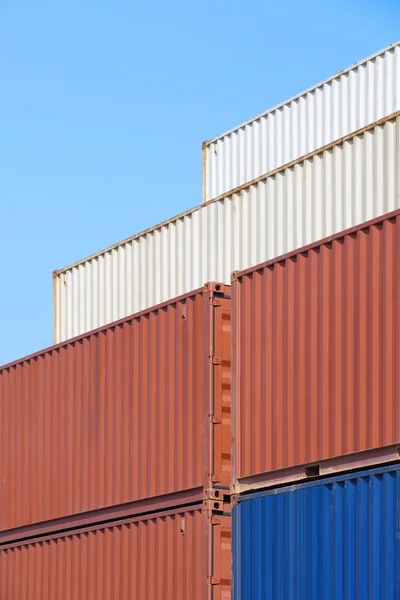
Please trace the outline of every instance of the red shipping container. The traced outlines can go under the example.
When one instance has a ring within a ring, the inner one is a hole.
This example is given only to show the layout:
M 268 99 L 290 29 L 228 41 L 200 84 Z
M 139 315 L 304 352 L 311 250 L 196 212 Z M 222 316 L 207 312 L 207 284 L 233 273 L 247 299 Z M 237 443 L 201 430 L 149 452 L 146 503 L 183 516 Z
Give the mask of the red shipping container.
M 205 497 L 219 497 L 229 488 L 231 476 L 231 419 L 230 406 L 231 346 L 230 287 L 218 284 L 208 284 L 202 289 L 0 368 L 0 531 L 15 529 L 15 538 L 24 536 L 23 528 L 32 524 L 164 495 L 171 506 L 176 506 L 180 491 L 202 487 Z M 215 494 L 206 491 L 215 487 Z
M 233 322 L 233 392 L 235 449 L 233 478 L 236 490 L 312 475 L 370 462 L 398 458 L 397 449 L 387 447 L 400 443 L 400 350 L 400 212 L 396 211 L 383 217 L 245 271 L 234 274 L 232 278 Z
M 231 542 L 230 517 L 226 515 L 210 516 L 200 505 L 134 517 L 103 525 L 94 526 L 15 543 L 0 547 L 0 598 L 6 600 L 22 599 L 27 600 L 111 600 L 115 599 L 138 600 L 203 600 L 209 598 L 216 600 L 230 600 L 230 562 Z

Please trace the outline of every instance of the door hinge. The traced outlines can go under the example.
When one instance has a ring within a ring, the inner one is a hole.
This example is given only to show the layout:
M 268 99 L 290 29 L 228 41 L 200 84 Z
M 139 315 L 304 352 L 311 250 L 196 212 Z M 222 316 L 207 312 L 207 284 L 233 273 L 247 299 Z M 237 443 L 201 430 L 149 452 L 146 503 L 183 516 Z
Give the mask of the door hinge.
M 215 307 L 221 307 L 222 305 L 222 304 L 221 300 L 217 299 L 218 298 L 213 298 L 212 301 L 212 306 Z
M 222 419 L 221 418 L 214 415 L 209 415 L 209 419 L 212 424 L 220 424 L 222 423 Z
M 210 357 L 209 360 L 210 364 L 217 365 L 221 365 L 222 363 L 221 359 L 218 357 Z
M 212 576 L 208 576 L 208 583 L 211 585 L 220 585 L 220 579 L 217 578 Z

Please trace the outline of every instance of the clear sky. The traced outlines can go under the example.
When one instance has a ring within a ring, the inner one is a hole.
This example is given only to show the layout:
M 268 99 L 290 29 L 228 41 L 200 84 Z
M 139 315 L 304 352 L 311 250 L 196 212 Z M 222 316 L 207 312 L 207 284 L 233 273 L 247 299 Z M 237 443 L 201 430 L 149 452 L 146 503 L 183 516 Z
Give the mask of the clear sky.
M 0 244 L 0 365 L 52 344 L 52 270 L 60 268 L 191 207 L 201 202 L 201 142 L 225 131 L 397 40 L 400 36 L 400 0 L 323 0 L 272 2 L 265 0 L 164 1 L 158 0 L 0 0 L 0 59 L 1 79 L 0 108 Z

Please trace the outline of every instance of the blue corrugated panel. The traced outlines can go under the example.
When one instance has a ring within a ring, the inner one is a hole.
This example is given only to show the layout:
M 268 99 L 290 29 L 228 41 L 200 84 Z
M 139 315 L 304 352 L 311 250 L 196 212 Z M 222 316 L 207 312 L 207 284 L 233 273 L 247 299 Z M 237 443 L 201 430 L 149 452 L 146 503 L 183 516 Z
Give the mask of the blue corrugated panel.
M 400 600 L 400 465 L 378 469 L 287 487 L 243 497 L 233 509 L 233 581 L 234 600 Z

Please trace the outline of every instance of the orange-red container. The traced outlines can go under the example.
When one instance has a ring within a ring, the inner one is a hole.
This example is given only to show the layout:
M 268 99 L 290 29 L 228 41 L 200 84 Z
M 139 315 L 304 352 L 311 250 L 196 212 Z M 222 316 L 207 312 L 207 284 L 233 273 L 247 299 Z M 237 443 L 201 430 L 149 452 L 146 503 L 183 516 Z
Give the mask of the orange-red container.
M 27 600 L 107 600 L 118 599 L 175 600 L 201 600 L 209 598 L 216 600 L 230 600 L 230 554 L 231 542 L 230 517 L 222 514 L 212 518 L 198 505 L 192 507 L 130 518 L 109 524 L 83 528 L 69 533 L 61 533 L 0 547 L 0 598 L 6 600 L 22 599 Z
M 231 348 L 230 287 L 218 284 L 208 284 L 202 289 L 80 337 L 0 368 L 0 530 L 16 529 L 15 537 L 24 536 L 23 528 L 31 524 L 165 495 L 170 506 L 176 506 L 180 491 L 201 487 L 205 490 L 229 488 L 231 476 L 231 425 L 230 402 Z
M 342 463 L 352 464 L 349 455 L 365 452 L 355 462 L 379 461 L 379 454 L 397 459 L 397 453 L 381 448 L 400 443 L 400 211 L 396 212 L 248 270 L 234 274 L 232 287 L 233 309 L 233 387 L 235 456 L 234 461 L 234 480 L 237 490 L 285 478 L 285 470 L 294 469 L 290 476 L 296 475 L 296 467 L 309 464 L 297 475 L 318 474 L 321 461 L 327 461 L 326 470 L 339 470 Z

